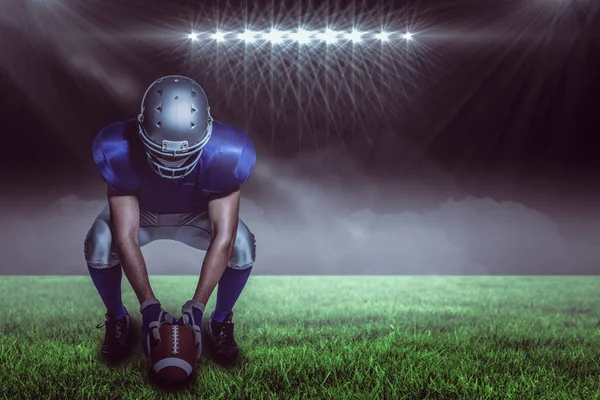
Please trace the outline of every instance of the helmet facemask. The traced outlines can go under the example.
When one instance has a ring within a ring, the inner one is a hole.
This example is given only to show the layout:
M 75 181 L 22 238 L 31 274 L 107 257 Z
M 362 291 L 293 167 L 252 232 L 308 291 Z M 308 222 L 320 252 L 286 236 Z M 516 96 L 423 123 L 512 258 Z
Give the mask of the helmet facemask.
M 153 171 L 163 178 L 172 179 L 180 179 L 191 173 L 198 163 L 205 145 L 211 137 L 212 131 L 212 120 L 208 109 L 209 121 L 203 140 L 190 149 L 187 141 L 182 141 L 178 142 L 163 140 L 162 147 L 160 147 L 148 138 L 143 129 L 142 125 L 138 123 L 139 129 L 139 133 L 145 148 L 147 159 Z

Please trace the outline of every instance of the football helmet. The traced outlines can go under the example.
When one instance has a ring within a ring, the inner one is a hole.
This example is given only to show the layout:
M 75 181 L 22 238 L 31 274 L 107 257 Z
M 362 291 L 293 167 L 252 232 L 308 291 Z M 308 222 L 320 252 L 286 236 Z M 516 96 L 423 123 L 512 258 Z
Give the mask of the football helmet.
M 138 117 L 139 133 L 151 168 L 161 177 L 171 179 L 179 179 L 189 175 L 198 163 L 203 149 L 211 137 L 213 120 L 210 114 L 210 109 L 205 92 L 199 84 L 188 77 L 176 75 L 170 75 L 158 79 L 149 86 L 144 95 L 141 106 L 141 111 Z

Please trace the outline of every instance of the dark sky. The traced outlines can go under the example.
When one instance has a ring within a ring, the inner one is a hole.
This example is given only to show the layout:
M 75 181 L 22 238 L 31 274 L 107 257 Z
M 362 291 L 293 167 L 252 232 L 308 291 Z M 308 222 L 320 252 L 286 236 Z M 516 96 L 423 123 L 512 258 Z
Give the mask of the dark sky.
M 34 1 L 8 1 L 6 7 L 15 7 L 2 23 L 1 101 L 0 115 L 8 129 L 3 129 L 5 148 L 16 150 L 27 137 L 28 152 L 8 151 L 1 163 L 25 169 L 40 166 L 89 166 L 89 142 L 102 125 L 136 114 L 144 87 L 161 74 L 178 73 L 192 75 L 206 88 L 217 117 L 244 127 L 271 154 L 290 156 L 337 146 L 373 168 L 402 163 L 397 150 L 409 141 L 427 156 L 456 171 L 492 170 L 517 176 L 534 173 L 554 173 L 558 170 L 588 171 L 599 166 L 600 51 L 598 6 L 590 1 L 472 1 L 350 2 L 280 3 L 242 7 L 243 2 L 177 2 L 181 5 L 165 7 L 164 2 L 148 1 L 112 2 Z M 199 31 L 238 31 L 248 24 L 265 31 L 271 24 L 286 29 L 302 23 L 314 30 L 330 25 L 346 30 L 355 25 L 366 31 L 378 31 L 382 25 L 391 31 L 414 30 L 415 43 L 372 44 L 333 46 L 316 45 L 306 50 L 290 44 L 271 50 L 269 45 L 246 50 L 240 44 L 191 43 L 184 38 L 193 25 Z
M 215 118 L 245 128 L 259 151 L 259 164 L 245 191 L 247 216 L 264 238 L 305 237 L 302 247 L 290 239 L 283 244 L 263 247 L 262 272 L 342 272 L 347 263 L 354 272 L 543 273 L 590 273 L 600 260 L 597 177 L 600 161 L 600 3 L 589 0 L 305 1 L 266 2 L 180 1 L 136 0 L 132 1 L 6 0 L 0 4 L 0 119 L 2 123 L 3 215 L 13 226 L 4 232 L 4 249 L 15 263 L 5 273 L 23 270 L 39 273 L 37 253 L 67 257 L 51 265 L 49 274 L 80 271 L 80 240 L 102 204 L 102 185 L 92 166 L 90 146 L 95 134 L 108 123 L 136 116 L 144 89 L 160 75 L 183 74 L 195 78 L 206 90 Z M 246 46 L 230 35 L 225 43 L 216 43 L 207 36 L 216 30 L 239 33 L 246 27 L 263 32 L 274 26 L 282 30 L 295 30 L 300 24 L 317 32 L 327 27 L 346 32 L 354 27 L 365 32 L 365 42 L 301 45 L 290 41 L 276 46 L 262 42 Z M 328 242 L 327 257 L 315 258 L 304 250 Z M 384 29 L 392 34 L 388 43 L 381 43 L 371 35 Z M 294 257 L 293 267 L 281 270 L 284 249 Z M 186 36 L 193 31 L 200 33 L 199 41 L 191 42 Z M 59 226 L 68 231 L 60 240 L 54 235 Z M 415 34 L 410 42 L 399 36 L 408 31 Z M 39 247 L 35 253 L 25 243 L 31 240 Z M 347 246 L 364 250 L 357 256 Z M 441 260 L 451 260 L 440 271 Z M 185 261 L 179 271 L 190 271 Z M 556 251 L 542 254 L 549 246 Z

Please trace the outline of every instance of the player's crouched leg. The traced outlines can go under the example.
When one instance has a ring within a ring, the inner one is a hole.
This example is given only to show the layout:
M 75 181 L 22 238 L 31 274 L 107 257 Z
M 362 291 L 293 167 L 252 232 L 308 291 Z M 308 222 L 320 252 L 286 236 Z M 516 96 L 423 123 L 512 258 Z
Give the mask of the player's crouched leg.
M 237 235 L 233 250 L 226 269 L 219 281 L 216 306 L 207 326 L 206 330 L 212 355 L 215 361 L 223 365 L 233 365 L 238 361 L 240 352 L 234 337 L 233 308 L 248 281 L 256 255 L 256 247 L 255 238 L 246 225 L 240 219 L 238 227 Z
M 135 338 L 130 333 L 131 318 L 123 305 L 121 295 L 122 269 L 118 257 L 113 248 L 112 232 L 110 226 L 110 215 L 107 206 L 95 220 L 87 234 L 84 243 L 84 252 L 89 274 L 106 308 L 105 320 L 104 324 L 99 324 L 97 328 L 105 327 L 105 335 L 100 350 L 102 355 L 112 360 L 119 360 L 127 356 Z
M 237 234 L 232 252 L 228 262 L 228 267 L 237 270 L 244 270 L 252 267 L 256 258 L 256 240 L 254 234 L 249 229 L 245 223 L 240 219 L 238 222 Z

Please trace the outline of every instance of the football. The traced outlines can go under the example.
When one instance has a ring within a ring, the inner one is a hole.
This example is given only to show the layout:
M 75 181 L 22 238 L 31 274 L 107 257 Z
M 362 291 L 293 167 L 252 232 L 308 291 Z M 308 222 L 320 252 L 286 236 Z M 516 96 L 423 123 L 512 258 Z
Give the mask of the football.
M 183 325 L 173 325 L 165 323 L 161 325 L 159 329 L 161 341 L 155 344 L 151 347 L 150 356 L 151 366 L 157 379 L 161 382 L 167 384 L 178 384 L 186 382 L 191 376 L 196 367 L 196 353 L 194 335 L 190 327 Z

